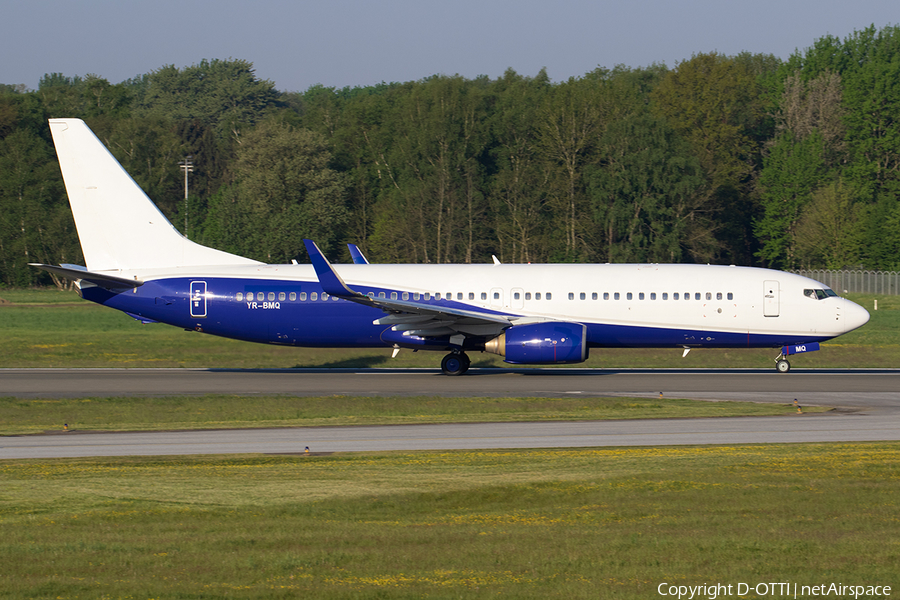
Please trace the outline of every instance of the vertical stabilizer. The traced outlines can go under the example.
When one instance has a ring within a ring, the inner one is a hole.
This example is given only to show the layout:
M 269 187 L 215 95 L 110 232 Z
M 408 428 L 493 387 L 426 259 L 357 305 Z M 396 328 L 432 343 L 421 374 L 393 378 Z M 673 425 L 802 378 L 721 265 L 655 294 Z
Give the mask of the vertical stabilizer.
M 50 126 L 87 267 L 90 271 L 104 271 L 246 264 L 261 264 L 256 261 L 203 246 L 190 241 L 177 231 L 83 121 L 79 119 L 51 119 Z

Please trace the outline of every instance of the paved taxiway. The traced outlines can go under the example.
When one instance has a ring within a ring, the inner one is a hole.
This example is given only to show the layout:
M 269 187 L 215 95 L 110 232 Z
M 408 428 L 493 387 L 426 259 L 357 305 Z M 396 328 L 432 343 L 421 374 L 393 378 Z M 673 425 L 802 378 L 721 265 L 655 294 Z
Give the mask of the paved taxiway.
M 703 399 L 760 401 L 825 405 L 843 409 L 829 414 L 752 418 L 682 419 L 555 423 L 457 424 L 441 425 L 135 433 L 78 433 L 0 438 L 0 459 L 94 456 L 302 452 L 308 445 L 313 453 L 323 452 L 695 444 L 900 440 L 900 370 L 844 371 L 794 371 L 788 374 L 746 370 L 710 371 L 543 369 L 473 369 L 467 376 L 450 378 L 430 370 L 336 370 L 74 369 L 0 370 L 0 396 L 53 397 L 190 394 L 393 395 L 529 396 L 608 395 L 681 397 Z

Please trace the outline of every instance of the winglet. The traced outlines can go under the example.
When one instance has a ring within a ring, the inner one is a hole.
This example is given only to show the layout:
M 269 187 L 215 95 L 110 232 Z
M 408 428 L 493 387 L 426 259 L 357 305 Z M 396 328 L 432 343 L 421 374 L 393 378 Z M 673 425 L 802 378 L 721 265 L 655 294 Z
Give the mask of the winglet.
M 317 276 L 324 292 L 330 295 L 344 298 L 351 297 L 359 297 L 364 295 L 349 288 L 339 276 L 314 242 L 308 239 L 303 240 L 306 247 Z
M 355 244 L 349 243 L 347 245 L 354 264 L 369 264 L 369 262 Z

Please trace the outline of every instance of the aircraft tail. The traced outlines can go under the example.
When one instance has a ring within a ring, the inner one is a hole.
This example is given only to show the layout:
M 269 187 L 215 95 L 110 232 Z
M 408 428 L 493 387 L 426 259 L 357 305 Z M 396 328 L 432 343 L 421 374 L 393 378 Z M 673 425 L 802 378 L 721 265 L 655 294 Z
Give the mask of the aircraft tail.
M 87 267 L 91 271 L 105 271 L 242 264 L 261 264 L 256 261 L 203 246 L 190 241 L 177 231 L 83 121 L 79 119 L 50 119 L 50 126 Z

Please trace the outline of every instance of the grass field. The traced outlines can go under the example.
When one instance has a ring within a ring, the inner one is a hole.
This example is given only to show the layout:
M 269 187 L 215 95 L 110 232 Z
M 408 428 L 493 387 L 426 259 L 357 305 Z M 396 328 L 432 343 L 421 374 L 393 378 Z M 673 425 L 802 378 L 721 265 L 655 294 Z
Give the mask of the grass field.
M 256 396 L 250 397 L 210 395 L 205 396 L 33 399 L 0 397 L 0 436 L 60 431 L 68 424 L 69 430 L 117 431 L 367 425 L 476 422 L 605 420 L 612 419 L 795 415 L 797 409 L 790 405 L 744 402 L 710 402 L 676 399 L 570 397 L 566 398 L 453 398 L 428 396 L 376 397 L 327 396 L 323 397 Z M 804 412 L 820 412 L 827 409 L 820 407 L 803 407 Z
M 900 590 L 900 443 L 867 443 L 653 448 L 335 454 L 328 456 L 238 456 L 0 461 L 0 598 L 134 599 L 305 598 L 657 598 L 657 586 L 780 582 L 893 586 Z M 465 421 L 624 418 L 794 413 L 793 406 L 625 398 L 315 398 L 206 396 L 153 398 L 0 399 L 0 432 L 7 434 L 57 429 L 66 422 L 74 429 L 158 429 Z M 440 354 L 402 352 L 394 362 L 387 351 L 324 351 L 257 345 L 206 336 L 160 325 L 142 325 L 120 313 L 82 302 L 70 292 L 1 290 L 0 295 L 0 367 L 180 366 L 185 367 L 403 366 L 437 368 Z M 794 367 L 895 367 L 900 365 L 900 298 L 881 297 L 868 325 L 794 361 Z M 683 361 L 679 350 L 595 351 L 586 367 L 772 367 L 773 351 L 694 351 Z M 474 355 L 473 365 L 503 365 L 500 358 Z M 856 297 L 870 312 L 875 297 Z
M 134 598 L 149 599 L 278 598 L 656 598 L 658 585 L 725 584 L 790 581 L 801 584 L 900 585 L 900 445 L 871 443 L 750 446 L 361 454 L 317 457 L 263 456 L 111 459 L 0 462 L 0 595 L 4 598 Z
M 0 328 L 3 333 L 3 343 L 0 347 L 0 367 L 212 367 L 235 368 L 350 367 L 408 367 L 439 368 L 441 353 L 401 351 L 396 359 L 390 359 L 390 349 L 359 350 L 309 349 L 256 344 L 225 339 L 158 324 L 143 325 L 122 313 L 83 301 L 73 293 L 48 290 L 0 290 Z M 795 367 L 897 367 L 900 363 L 900 296 L 851 296 L 868 309 L 873 317 L 865 327 L 822 345 L 821 351 L 796 357 L 792 362 Z M 679 368 L 773 368 L 776 349 L 696 349 L 683 359 L 680 349 L 593 349 L 587 362 L 573 366 L 591 368 L 631 368 L 654 367 Z M 499 356 L 481 353 L 471 355 L 473 366 L 507 366 Z M 872 311 L 875 299 L 879 306 L 879 311 Z

